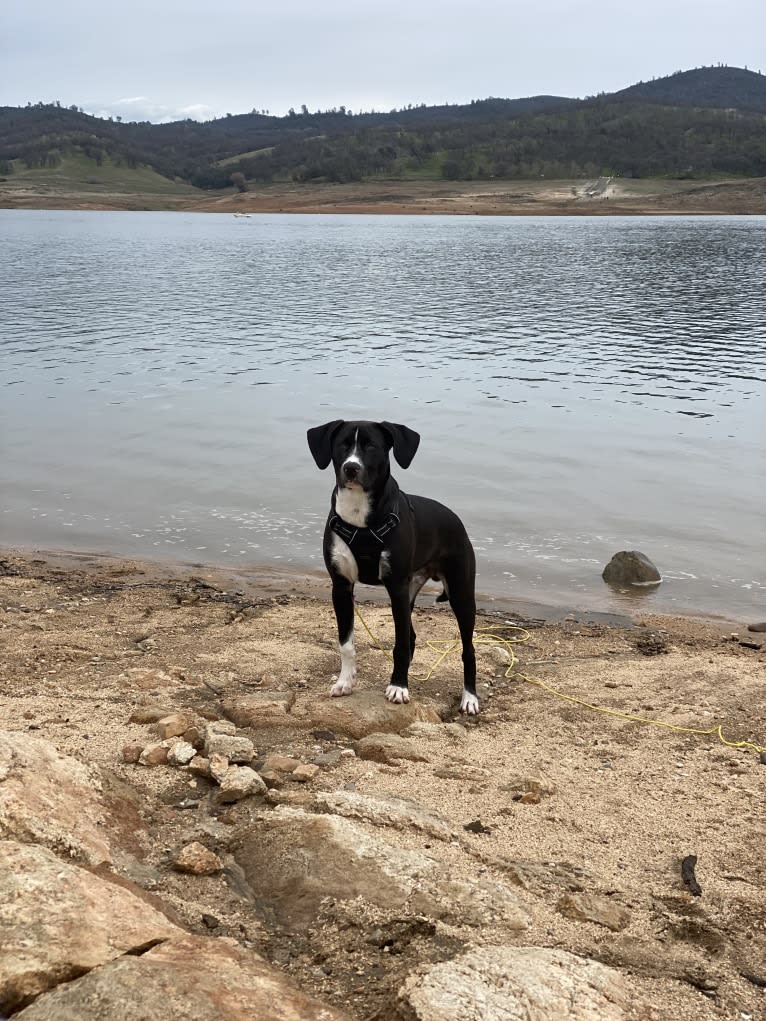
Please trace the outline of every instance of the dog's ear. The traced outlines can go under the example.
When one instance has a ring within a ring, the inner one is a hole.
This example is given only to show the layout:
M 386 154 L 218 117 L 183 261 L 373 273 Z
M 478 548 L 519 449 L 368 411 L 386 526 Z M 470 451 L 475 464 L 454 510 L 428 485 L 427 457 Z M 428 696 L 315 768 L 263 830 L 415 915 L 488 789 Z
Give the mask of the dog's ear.
M 309 447 L 317 466 L 321 469 L 327 468 L 332 458 L 332 443 L 334 436 L 338 429 L 343 424 L 343 420 L 335 420 L 307 430 L 307 438 Z
M 421 436 L 416 432 L 403 425 L 395 424 L 388 422 L 381 422 L 380 426 L 390 438 L 394 456 L 398 464 L 405 469 L 409 467 L 417 451 Z

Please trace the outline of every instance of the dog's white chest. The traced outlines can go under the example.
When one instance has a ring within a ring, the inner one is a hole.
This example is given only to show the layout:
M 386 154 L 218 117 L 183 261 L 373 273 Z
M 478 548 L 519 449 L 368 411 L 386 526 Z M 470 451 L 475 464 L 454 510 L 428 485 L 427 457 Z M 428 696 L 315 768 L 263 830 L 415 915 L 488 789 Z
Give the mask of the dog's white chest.
M 339 487 L 336 493 L 335 509 L 338 515 L 349 524 L 361 528 L 365 527 L 370 513 L 370 501 L 369 496 L 362 488 L 355 488 Z

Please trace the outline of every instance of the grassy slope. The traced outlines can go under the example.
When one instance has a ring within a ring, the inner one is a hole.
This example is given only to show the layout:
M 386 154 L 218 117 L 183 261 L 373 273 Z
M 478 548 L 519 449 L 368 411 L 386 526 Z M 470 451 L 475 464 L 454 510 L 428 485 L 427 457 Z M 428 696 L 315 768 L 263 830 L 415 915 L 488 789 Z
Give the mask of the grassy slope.
M 58 192 L 63 193 L 104 194 L 119 193 L 187 197 L 198 196 L 204 193 L 184 182 L 172 181 L 144 165 L 131 170 L 126 164 L 117 165 L 107 157 L 99 167 L 94 160 L 81 154 L 65 155 L 59 167 L 28 170 L 20 161 L 15 161 L 14 172 L 0 183 L 0 194 L 21 190 L 31 190 L 46 193 Z

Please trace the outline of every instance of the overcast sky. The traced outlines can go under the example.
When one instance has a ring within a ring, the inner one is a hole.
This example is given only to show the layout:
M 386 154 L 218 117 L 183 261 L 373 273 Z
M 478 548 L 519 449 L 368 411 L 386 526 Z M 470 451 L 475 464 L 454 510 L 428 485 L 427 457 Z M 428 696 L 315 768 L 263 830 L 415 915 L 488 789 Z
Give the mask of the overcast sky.
M 518 97 L 539 94 L 583 96 L 616 89 L 678 70 L 720 62 L 766 72 L 766 0 L 644 0 L 631 4 L 576 0 L 393 0 L 371 3 L 361 0 L 280 0 L 266 4 L 251 0 L 133 0 L 115 5 L 107 0 L 3 0 L 0 9 L 0 106 L 57 100 L 99 115 L 121 115 L 124 120 L 165 120 L 191 116 L 199 119 L 259 109 L 282 115 L 291 107 L 389 110 L 410 103 L 462 102 L 487 96 Z

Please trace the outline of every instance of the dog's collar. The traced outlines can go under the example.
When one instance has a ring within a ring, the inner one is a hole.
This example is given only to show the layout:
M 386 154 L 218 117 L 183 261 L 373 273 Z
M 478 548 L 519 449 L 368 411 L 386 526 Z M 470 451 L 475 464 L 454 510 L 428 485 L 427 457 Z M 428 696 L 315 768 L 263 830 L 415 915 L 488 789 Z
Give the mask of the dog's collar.
M 347 543 L 351 548 L 355 545 L 361 549 L 365 547 L 375 549 L 384 547 L 386 538 L 400 523 L 398 498 L 393 508 L 387 515 L 381 524 L 376 527 L 357 527 L 349 524 L 336 514 L 332 515 L 329 522 L 330 529 Z

